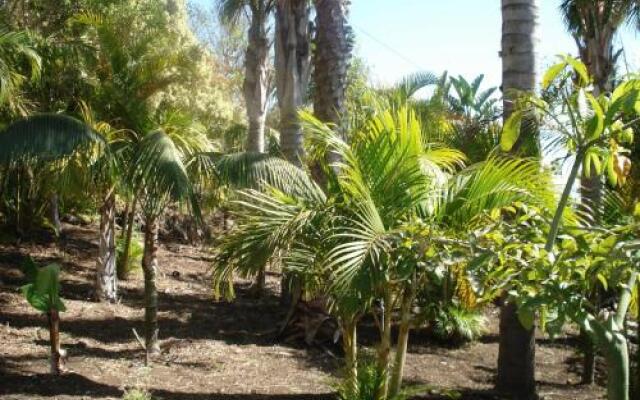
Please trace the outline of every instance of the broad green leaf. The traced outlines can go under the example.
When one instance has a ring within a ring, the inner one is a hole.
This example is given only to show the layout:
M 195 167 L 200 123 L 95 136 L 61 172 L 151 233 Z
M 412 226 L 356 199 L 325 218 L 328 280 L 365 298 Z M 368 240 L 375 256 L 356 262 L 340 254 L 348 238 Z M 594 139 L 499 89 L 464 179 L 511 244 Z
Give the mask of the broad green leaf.
M 503 130 L 500 142 L 501 149 L 506 152 L 511 150 L 517 141 L 519 137 L 522 123 L 523 116 L 523 112 L 518 110 L 519 111 L 514 111 L 504 124 Z
M 545 73 L 543 77 L 542 84 L 542 89 L 547 89 L 550 85 L 556 78 L 565 68 L 567 66 L 567 62 L 561 62 L 548 68 Z
M 33 307 L 42 312 L 47 312 L 53 309 L 60 311 L 65 311 L 66 309 L 59 296 L 59 273 L 60 269 L 57 264 L 51 264 L 38 269 L 33 282 L 22 287 L 21 289 L 26 299 Z
M 564 59 L 567 64 L 571 65 L 574 71 L 580 79 L 581 86 L 585 87 L 591 82 L 588 71 L 586 65 L 582 62 L 570 56 L 565 56 Z
M 601 106 L 596 98 L 592 94 L 587 92 L 585 95 L 591 106 L 593 112 L 593 116 L 589 120 L 587 124 L 587 129 L 586 136 L 588 141 L 597 140 L 602 134 L 604 130 L 604 112 Z

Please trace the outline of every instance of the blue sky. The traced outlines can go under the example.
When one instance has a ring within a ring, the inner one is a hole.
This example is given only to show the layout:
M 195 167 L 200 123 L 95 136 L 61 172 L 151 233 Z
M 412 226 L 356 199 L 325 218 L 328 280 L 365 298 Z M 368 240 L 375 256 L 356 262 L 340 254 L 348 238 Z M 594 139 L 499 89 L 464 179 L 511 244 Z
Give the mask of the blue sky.
M 470 79 L 483 72 L 486 84 L 496 86 L 500 84 L 501 67 L 499 58 L 501 25 L 500 0 L 353 0 L 350 19 L 357 37 L 357 54 L 365 60 L 371 71 L 374 82 L 387 84 L 395 82 L 405 75 L 420 69 L 440 73 L 446 70 L 451 74 L 460 74 Z M 561 53 L 576 53 L 574 40 L 566 33 L 558 8 L 559 0 L 540 0 L 540 24 L 538 32 L 539 41 L 540 69 L 553 62 L 555 55 Z M 628 28 L 617 39 L 618 44 L 622 43 L 627 51 L 627 58 L 631 67 L 640 68 L 640 38 Z
M 396 82 L 404 75 L 420 69 L 440 73 L 446 70 L 451 74 L 460 74 L 468 78 L 484 73 L 486 84 L 496 86 L 500 84 L 501 67 L 499 58 L 501 25 L 500 0 L 353 0 L 350 20 L 357 36 L 357 54 L 365 60 L 371 71 L 374 82 L 385 84 Z M 561 53 L 576 53 L 574 40 L 566 33 L 558 8 L 559 0 L 540 0 L 540 24 L 538 32 L 539 41 L 540 69 L 553 62 L 555 55 Z M 640 68 L 640 37 L 627 28 L 617 39 L 617 43 L 625 46 L 630 67 Z

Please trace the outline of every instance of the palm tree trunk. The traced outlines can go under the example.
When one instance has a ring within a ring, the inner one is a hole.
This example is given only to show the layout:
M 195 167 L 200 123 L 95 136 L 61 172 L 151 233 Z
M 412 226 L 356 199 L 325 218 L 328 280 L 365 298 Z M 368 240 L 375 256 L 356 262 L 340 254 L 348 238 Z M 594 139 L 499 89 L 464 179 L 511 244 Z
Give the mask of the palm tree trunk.
M 536 82 L 536 31 L 538 12 L 537 0 L 502 0 L 502 41 L 501 45 L 503 105 L 505 121 L 514 110 L 515 91 L 534 91 Z M 536 397 L 535 376 L 535 328 L 525 329 L 519 321 L 517 314 L 517 306 L 507 299 L 501 308 L 500 323 L 500 336 L 496 388 L 503 393 L 514 395 L 519 399 L 531 399 Z M 529 156 L 539 156 L 538 132 L 532 131 L 522 133 L 513 151 Z
M 307 92 L 309 80 L 311 55 L 310 46 L 310 8 L 306 0 L 291 0 L 277 3 L 276 10 L 275 61 L 278 104 L 280 108 L 280 143 L 283 154 L 290 162 L 300 166 L 303 152 L 303 138 L 298 113 L 299 109 L 303 106 Z
M 306 0 L 277 1 L 276 8 L 275 61 L 277 97 L 280 110 L 280 144 L 283 155 L 289 161 L 298 166 L 302 166 L 303 146 L 303 139 L 301 125 L 298 116 L 299 109 L 303 106 L 309 83 L 311 54 L 310 49 L 310 8 Z M 285 273 L 281 281 L 281 299 L 283 304 L 291 304 L 293 300 L 289 285 L 295 285 L 294 278 Z
M 407 351 L 410 328 L 411 311 L 411 307 L 413 303 L 413 290 L 409 289 L 404 292 L 401 309 L 401 318 L 396 349 L 396 354 L 393 372 L 391 377 L 389 393 L 391 398 L 398 395 L 401 389 L 403 374 Z
M 352 317 L 343 319 L 342 333 L 343 339 L 343 348 L 345 352 L 345 361 L 346 379 L 349 394 L 355 397 L 358 390 L 358 375 L 357 352 L 357 318 Z
M 63 361 L 60 348 L 59 314 L 57 309 L 52 308 L 48 313 L 48 318 L 50 335 L 51 363 L 51 374 L 55 375 L 59 375 L 63 370 Z
M 315 50 L 313 59 L 314 69 L 314 114 L 321 121 L 334 124 L 339 131 L 343 131 L 346 108 L 345 104 L 348 68 L 350 64 L 352 48 L 352 32 L 347 20 L 349 0 L 314 0 L 316 15 L 316 27 Z M 326 184 L 326 178 L 321 167 L 317 164 L 312 166 L 312 174 L 315 180 L 323 186 Z M 326 156 L 331 164 L 339 160 L 335 153 L 331 152 Z
M 62 225 L 60 220 L 59 203 L 59 197 L 57 193 L 53 192 L 50 197 L 49 201 L 51 222 L 55 230 L 56 235 L 62 235 Z
M 248 131 L 247 150 L 253 152 L 264 152 L 265 144 L 264 135 L 268 86 L 268 70 L 269 41 L 267 33 L 267 13 L 266 6 L 262 0 L 252 6 L 251 21 L 248 33 L 248 44 L 245 56 L 245 76 L 243 88 L 249 127 Z
M 387 399 L 389 384 L 389 368 L 391 348 L 392 308 L 393 310 L 392 299 L 390 290 L 386 291 L 390 293 L 385 294 L 383 305 L 382 319 L 381 324 L 381 337 L 377 352 L 377 371 L 379 379 L 381 379 L 381 383 L 376 390 L 375 396 L 375 400 L 383 400 Z
M 245 76 L 243 88 L 248 120 L 247 152 L 264 152 L 265 148 L 265 138 L 264 138 L 268 89 L 268 70 L 269 41 L 267 33 L 267 13 L 265 1 L 259 1 L 251 4 L 251 22 L 248 34 L 248 44 L 245 56 Z M 259 271 L 254 286 L 255 294 L 260 298 L 263 294 L 266 280 L 266 272 L 263 266 Z
M 113 302 L 117 301 L 117 278 L 115 237 L 116 233 L 115 226 L 115 193 L 112 191 L 107 197 L 100 209 L 99 252 L 96 267 L 96 296 L 98 301 L 104 301 Z
M 325 122 L 329 122 L 340 126 L 345 112 L 345 95 L 347 84 L 347 75 L 352 49 L 351 30 L 347 22 L 348 0 L 315 0 L 316 20 L 317 29 L 314 58 L 314 79 L 315 83 L 314 104 L 314 110 L 316 117 Z
M 131 244 L 132 240 L 135 217 L 137 202 L 137 195 L 134 195 L 133 199 L 131 200 L 129 213 L 127 214 L 126 229 L 123 258 L 117 266 L 118 270 L 117 273 L 118 279 L 127 280 L 129 276 L 128 263 L 129 265 L 130 252 Z
M 157 318 L 158 300 L 158 296 L 156 284 L 156 279 L 158 263 L 157 258 L 157 240 L 158 230 L 157 221 L 153 218 L 148 216 L 145 218 L 144 251 L 142 264 L 144 275 L 145 322 L 145 346 L 147 355 L 159 353 L 160 350 L 158 342 L 158 323 Z

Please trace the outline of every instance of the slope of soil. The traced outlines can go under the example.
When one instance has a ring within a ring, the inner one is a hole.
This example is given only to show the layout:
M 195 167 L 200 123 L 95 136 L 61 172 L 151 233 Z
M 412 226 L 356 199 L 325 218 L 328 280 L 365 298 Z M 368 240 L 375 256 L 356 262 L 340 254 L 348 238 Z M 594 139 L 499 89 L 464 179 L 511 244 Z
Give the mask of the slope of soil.
M 171 243 L 160 245 L 159 314 L 162 355 L 149 367 L 144 367 L 143 353 L 131 329 L 142 333 L 142 282 L 139 276 L 121 284 L 119 304 L 100 304 L 92 301 L 94 261 L 97 250 L 95 229 L 67 226 L 66 237 L 56 244 L 46 240 L 0 245 L 0 399 L 119 399 L 126 387 L 142 387 L 151 391 L 155 398 L 171 400 L 262 399 L 332 399 L 332 384 L 339 375 L 340 359 L 327 349 L 305 347 L 301 345 L 278 343 L 274 338 L 287 310 L 279 306 L 276 295 L 278 276 L 269 277 L 270 294 L 261 300 L 253 299 L 248 292 L 248 282 L 237 281 L 238 299 L 232 303 L 213 301 L 208 276 L 208 253 L 197 248 Z M 418 333 L 412 336 L 407 362 L 406 379 L 410 384 L 427 385 L 433 389 L 421 398 L 428 399 L 447 398 L 494 399 L 490 392 L 497 357 L 496 312 L 490 311 L 490 330 L 479 342 L 457 349 L 448 349 L 435 345 Z M 62 343 L 67 352 L 67 373 L 57 379 L 48 375 L 48 334 L 45 317 L 30 308 L 20 295 L 19 288 L 24 282 L 18 265 L 29 254 L 42 263 L 56 261 L 62 265 L 62 294 L 68 309 L 62 316 Z M 575 341 L 569 337 L 554 341 L 541 339 L 536 352 L 540 393 L 545 399 L 603 399 L 603 388 L 577 385 L 578 380 Z

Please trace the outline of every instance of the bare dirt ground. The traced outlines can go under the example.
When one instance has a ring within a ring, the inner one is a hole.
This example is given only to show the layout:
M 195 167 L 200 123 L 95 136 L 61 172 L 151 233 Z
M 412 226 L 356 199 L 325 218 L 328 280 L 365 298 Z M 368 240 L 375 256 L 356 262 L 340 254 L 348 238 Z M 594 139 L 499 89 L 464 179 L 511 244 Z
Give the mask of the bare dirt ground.
M 269 277 L 270 294 L 260 301 L 248 295 L 248 282 L 237 281 L 238 298 L 234 303 L 217 302 L 212 299 L 210 282 L 206 279 L 209 266 L 207 253 L 197 248 L 171 243 L 160 245 L 159 316 L 162 355 L 149 367 L 144 367 L 142 351 L 131 330 L 142 331 L 142 282 L 139 276 L 121 284 L 120 304 L 100 304 L 92 301 L 94 261 L 97 250 L 95 229 L 67 226 L 66 238 L 58 244 L 43 240 L 26 243 L 0 245 L 0 399 L 118 399 L 127 387 L 144 387 L 157 399 L 178 400 L 240 399 L 244 400 L 333 399 L 332 384 L 339 377 L 340 359 L 325 349 L 278 343 L 275 339 L 278 326 L 287 312 L 279 305 L 276 295 L 278 276 Z M 498 348 L 497 341 L 496 311 L 490 310 L 490 330 L 479 342 L 456 349 L 444 348 L 431 342 L 419 332 L 413 334 L 406 367 L 406 380 L 409 384 L 428 385 L 435 389 L 419 398 L 426 399 L 497 399 L 491 392 Z M 61 314 L 62 343 L 68 354 L 67 365 L 69 372 L 57 379 L 48 375 L 48 334 L 45 317 L 33 310 L 21 297 L 19 288 L 24 282 L 18 265 L 29 253 L 40 262 L 58 261 L 62 266 L 62 295 L 69 310 Z M 567 337 L 552 341 L 541 337 L 537 351 L 537 377 L 541 396 L 545 399 L 601 399 L 604 393 L 601 386 L 579 386 L 578 365 L 574 338 Z

